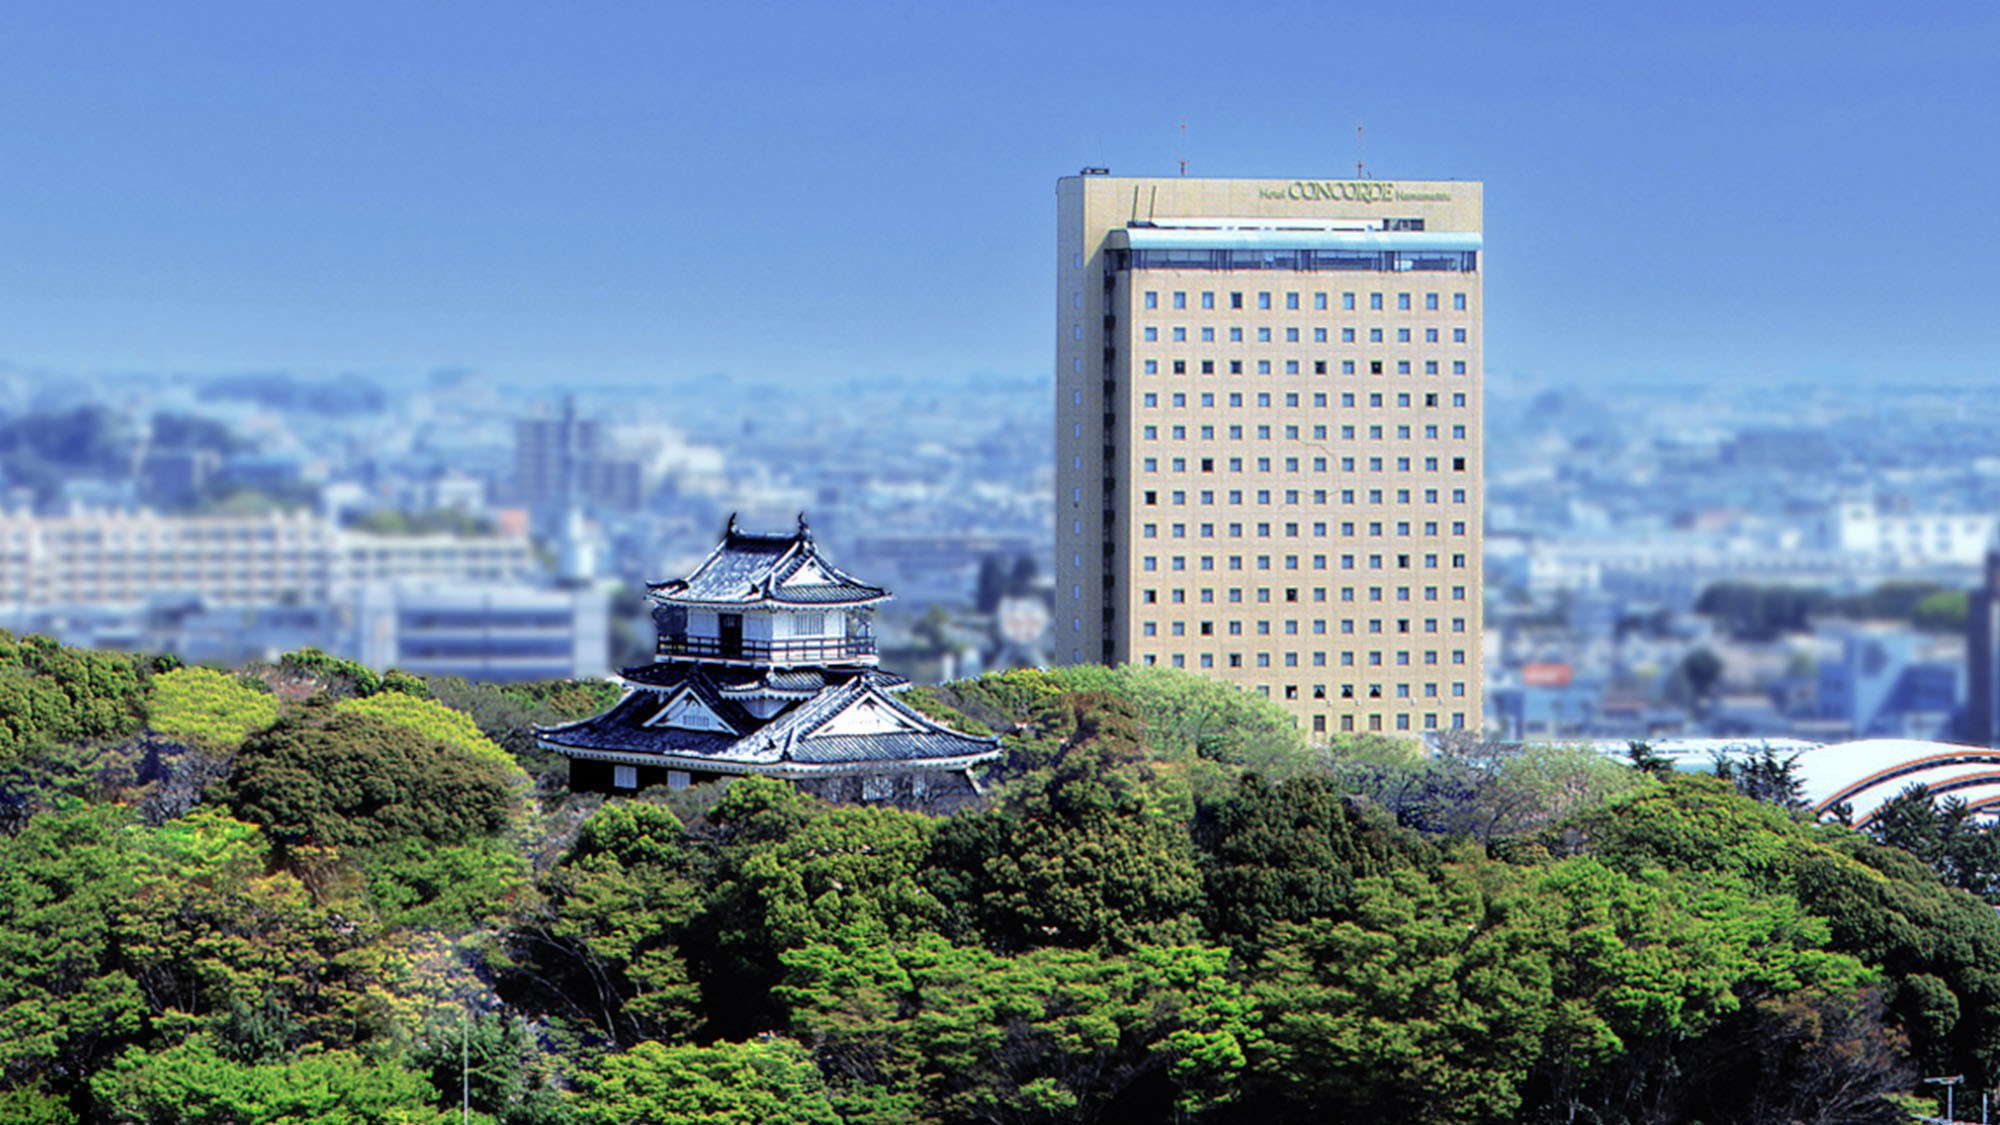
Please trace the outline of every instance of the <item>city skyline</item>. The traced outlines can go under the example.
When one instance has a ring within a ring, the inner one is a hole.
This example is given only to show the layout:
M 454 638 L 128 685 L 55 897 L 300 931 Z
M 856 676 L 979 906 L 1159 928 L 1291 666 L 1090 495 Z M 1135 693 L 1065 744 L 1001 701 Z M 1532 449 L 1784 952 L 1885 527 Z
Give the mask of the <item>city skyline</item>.
M 1679 8 L 1674 17 L 1559 6 L 1501 14 L 1469 5 L 1354 13 L 1280 4 L 1244 12 L 1181 6 L 970 10 L 774 7 L 722 12 L 639 5 L 211 6 L 185 10 L 116 4 L 13 12 L 0 48 L 0 310 L 0 371 L 55 374 L 283 369 L 396 376 L 466 366 L 504 383 L 729 377 L 780 382 L 878 376 L 1046 375 L 1050 180 L 1093 164 L 1123 175 L 1296 175 L 1459 178 L 1486 182 L 1494 229 L 1488 369 L 1558 380 L 1967 378 L 1992 376 L 2000 333 L 1982 307 L 1982 261 L 1952 249 L 2000 240 L 2000 218 L 1962 198 L 1992 177 L 1998 157 L 1961 139 L 2000 105 L 2000 86 L 1981 56 L 2000 16 L 1966 3 L 1926 9 L 1922 18 L 1845 5 Z M 936 269 L 971 254 L 980 270 Z

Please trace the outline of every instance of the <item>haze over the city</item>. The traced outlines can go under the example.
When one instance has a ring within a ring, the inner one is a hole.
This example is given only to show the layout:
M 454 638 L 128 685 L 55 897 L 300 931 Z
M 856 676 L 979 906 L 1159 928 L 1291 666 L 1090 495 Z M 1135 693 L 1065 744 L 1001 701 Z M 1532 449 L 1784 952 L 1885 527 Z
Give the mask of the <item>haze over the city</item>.
M 1487 184 L 1487 369 L 1552 381 L 1981 379 L 1995 375 L 2000 323 L 1990 314 L 1988 251 L 2000 242 L 2000 213 L 1977 199 L 2000 160 L 1978 137 L 2000 108 L 1991 55 L 2000 20 L 1989 5 L 1699 4 L 1642 10 L 1596 5 L 1002 5 L 336 4 L 18 5 L 0 25 L 0 372 L 26 376 L 284 370 L 397 378 L 457 367 L 503 382 L 599 384 L 725 375 L 762 381 L 1046 375 L 1050 363 L 1053 179 L 1088 164 L 1128 173 L 1301 177 L 1467 178 Z

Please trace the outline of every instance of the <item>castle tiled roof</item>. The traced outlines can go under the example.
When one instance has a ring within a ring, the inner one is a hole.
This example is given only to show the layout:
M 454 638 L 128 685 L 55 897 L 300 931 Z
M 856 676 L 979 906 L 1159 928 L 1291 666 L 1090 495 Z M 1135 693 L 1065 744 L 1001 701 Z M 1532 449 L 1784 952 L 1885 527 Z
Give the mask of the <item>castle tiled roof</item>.
M 653 599 L 664 604 L 720 606 L 745 606 L 763 604 L 811 606 L 856 606 L 877 603 L 888 596 L 883 588 L 868 585 L 839 570 L 821 556 L 802 516 L 796 532 L 790 535 L 757 535 L 738 531 L 733 515 L 722 541 L 689 577 L 648 586 Z
M 965 769 L 1000 755 L 998 739 L 964 734 L 940 725 L 898 701 L 890 693 L 907 682 L 872 669 L 826 670 L 824 686 L 809 698 L 792 703 L 765 719 L 753 715 L 716 677 L 730 674 L 696 662 L 656 664 L 629 677 L 636 688 L 611 710 L 589 719 L 536 731 L 541 743 L 567 756 L 720 774 L 762 773 L 795 778 L 885 768 Z

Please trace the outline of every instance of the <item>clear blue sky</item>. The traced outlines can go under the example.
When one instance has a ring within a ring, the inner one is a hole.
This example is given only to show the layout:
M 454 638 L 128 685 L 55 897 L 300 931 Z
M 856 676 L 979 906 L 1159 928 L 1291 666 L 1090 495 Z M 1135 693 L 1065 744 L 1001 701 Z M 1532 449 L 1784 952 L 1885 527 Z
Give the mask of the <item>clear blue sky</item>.
M 1184 153 L 1194 175 L 1303 177 L 1351 173 L 1360 121 L 1369 173 L 1384 178 L 1480 178 L 1487 184 L 1488 369 L 1562 379 L 1992 377 L 2000 374 L 2000 144 L 2000 4 L 1115 4 L 256 1 L 111 3 L 14 3 L 0 13 L 0 363 L 48 371 L 354 370 L 391 374 L 467 365 L 505 379 L 625 380 L 717 374 L 789 380 L 1046 372 L 1052 360 L 1053 180 L 1091 163 L 1125 174 L 1170 174 Z

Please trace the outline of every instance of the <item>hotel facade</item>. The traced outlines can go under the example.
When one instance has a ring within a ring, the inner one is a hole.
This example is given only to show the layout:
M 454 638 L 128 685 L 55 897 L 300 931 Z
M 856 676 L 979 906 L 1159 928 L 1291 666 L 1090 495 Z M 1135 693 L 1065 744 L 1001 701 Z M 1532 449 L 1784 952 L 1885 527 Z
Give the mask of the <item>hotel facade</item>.
M 1467 181 L 1138 179 L 1090 173 L 1058 181 L 1057 346 L 1057 646 L 1060 661 L 1173 665 L 1259 691 L 1289 710 L 1312 737 L 1374 732 L 1393 736 L 1481 726 L 1482 304 L 1482 185 Z

